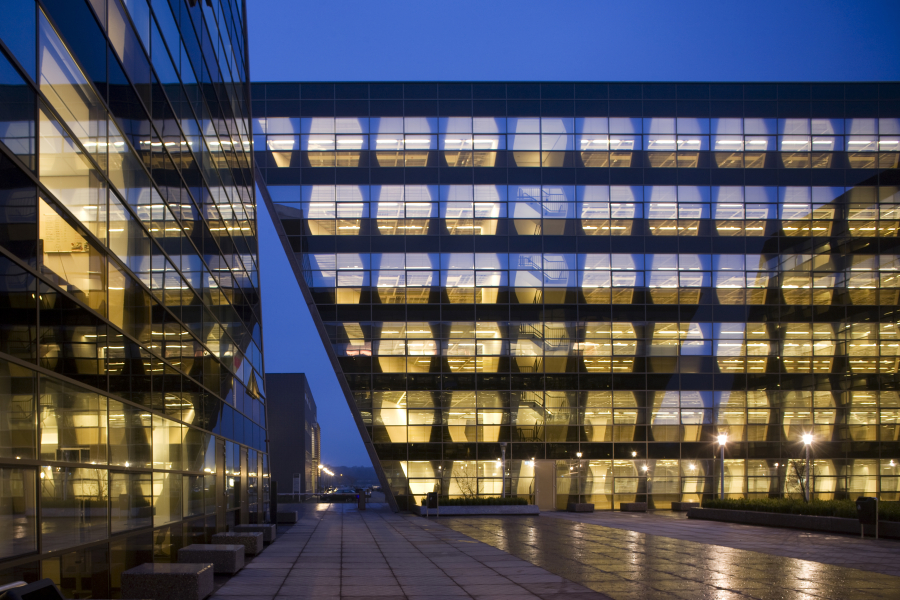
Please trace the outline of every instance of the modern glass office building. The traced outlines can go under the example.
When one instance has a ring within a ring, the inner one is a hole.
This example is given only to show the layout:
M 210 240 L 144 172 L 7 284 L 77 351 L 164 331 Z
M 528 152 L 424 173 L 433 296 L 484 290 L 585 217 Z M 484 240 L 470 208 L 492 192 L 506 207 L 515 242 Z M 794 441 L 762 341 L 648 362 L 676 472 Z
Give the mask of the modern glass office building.
M 254 149 L 285 249 L 321 320 L 320 330 L 339 370 L 363 436 L 399 504 L 433 490 L 452 495 L 534 495 L 543 507 L 561 506 L 578 497 L 608 509 L 636 499 L 657 508 L 718 493 L 720 476 L 730 497 L 800 494 L 806 484 L 803 435 L 811 433 L 811 484 L 816 498 L 870 496 L 900 500 L 898 293 L 900 289 L 900 84 L 382 83 L 273 83 L 253 85 Z M 724 464 L 717 461 L 719 434 L 727 434 Z
M 203 539 L 233 523 L 261 519 L 267 500 L 267 469 L 256 235 L 246 60 L 245 16 L 242 2 L 229 0 L 21 0 L 0 2 L 0 422 L 0 583 L 51 577 L 68 597 L 116 597 L 121 571 L 144 562 L 174 561 L 177 548 Z

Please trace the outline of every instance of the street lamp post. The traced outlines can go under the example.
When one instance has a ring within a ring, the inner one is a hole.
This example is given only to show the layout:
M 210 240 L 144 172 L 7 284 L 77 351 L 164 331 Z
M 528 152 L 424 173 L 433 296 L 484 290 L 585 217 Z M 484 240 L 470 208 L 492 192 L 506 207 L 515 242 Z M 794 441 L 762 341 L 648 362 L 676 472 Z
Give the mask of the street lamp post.
M 577 474 L 578 480 L 577 486 L 578 488 L 578 502 L 580 505 L 582 496 L 581 473 L 581 459 L 584 454 L 580 451 L 576 452 L 576 456 L 578 460 L 579 469 Z
M 721 434 L 717 436 L 720 447 L 720 499 L 725 499 L 725 482 L 724 459 L 725 446 L 728 438 L 727 434 Z
M 806 468 L 805 477 L 806 481 L 805 490 L 806 502 L 809 503 L 810 499 L 810 485 L 811 481 L 810 460 L 810 446 L 813 440 L 813 434 L 803 434 L 802 438 L 805 446 L 806 454 Z

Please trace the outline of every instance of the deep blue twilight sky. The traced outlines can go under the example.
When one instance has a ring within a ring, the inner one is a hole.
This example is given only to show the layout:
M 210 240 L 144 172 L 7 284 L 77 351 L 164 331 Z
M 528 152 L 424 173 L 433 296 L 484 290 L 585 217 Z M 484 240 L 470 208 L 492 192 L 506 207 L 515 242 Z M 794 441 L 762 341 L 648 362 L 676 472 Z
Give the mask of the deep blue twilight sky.
M 253 0 L 248 2 L 251 74 L 253 81 L 500 80 L 628 81 L 853 81 L 900 80 L 900 3 L 895 0 L 758 0 L 751 2 L 700 0 L 681 2 L 650 0 L 626 2 L 603 0 L 458 0 L 454 2 L 395 0 Z M 334 465 L 369 465 L 369 461 L 297 287 L 264 206 L 259 217 L 266 369 L 270 372 L 306 371 L 315 397 L 323 433 L 323 460 Z

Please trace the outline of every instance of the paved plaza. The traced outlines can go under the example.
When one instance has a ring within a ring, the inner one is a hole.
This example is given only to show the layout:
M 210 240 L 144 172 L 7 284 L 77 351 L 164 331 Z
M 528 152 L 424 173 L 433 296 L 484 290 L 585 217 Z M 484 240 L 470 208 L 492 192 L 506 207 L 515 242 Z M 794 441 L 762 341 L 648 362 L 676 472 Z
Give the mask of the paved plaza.
M 368 510 L 359 513 L 353 504 L 323 504 L 304 512 L 299 523 L 280 535 L 279 539 L 213 594 L 216 600 L 234 600 L 235 596 L 251 600 L 282 598 L 399 598 L 439 600 L 445 598 L 463 598 L 603 600 L 607 597 L 491 546 L 419 517 L 392 513 L 385 505 L 370 504 Z
M 900 577 L 896 576 L 900 555 L 900 543 L 705 522 L 655 514 L 629 516 L 612 513 L 576 515 L 545 513 L 538 517 L 445 517 L 430 520 L 389 511 L 385 505 L 372 505 L 361 513 L 352 504 L 306 505 L 298 525 L 283 528 L 278 540 L 215 592 L 213 600 L 295 598 L 439 598 L 648 599 L 895 599 L 900 598 Z M 801 550 L 807 544 L 814 550 Z
M 614 513 L 596 513 L 592 515 L 567 515 L 563 513 L 546 513 L 539 517 L 516 520 L 487 518 L 445 519 L 442 523 L 473 538 L 504 550 L 558 575 L 604 593 L 615 600 L 732 598 L 785 599 L 900 599 L 900 577 L 884 574 L 887 556 L 895 573 L 900 559 L 900 542 L 884 540 L 874 541 L 757 527 L 751 536 L 726 524 L 689 521 L 654 515 L 642 515 L 629 519 Z M 817 540 L 818 552 L 809 551 L 806 559 L 792 558 L 788 553 L 812 537 L 827 538 Z M 868 570 L 863 570 L 821 562 L 832 560 L 841 544 L 845 554 Z M 748 550 L 728 542 L 732 536 L 738 541 L 745 535 L 743 544 L 760 550 Z M 713 544 L 674 536 L 703 539 L 703 531 Z M 784 547 L 778 552 L 769 552 L 781 539 Z
M 645 514 L 604 511 L 593 513 L 550 512 L 541 515 L 611 528 L 626 530 L 670 538 L 763 553 L 876 572 L 900 577 L 900 541 L 857 537 L 770 527 L 765 527 L 688 519 L 686 513 L 663 511 Z

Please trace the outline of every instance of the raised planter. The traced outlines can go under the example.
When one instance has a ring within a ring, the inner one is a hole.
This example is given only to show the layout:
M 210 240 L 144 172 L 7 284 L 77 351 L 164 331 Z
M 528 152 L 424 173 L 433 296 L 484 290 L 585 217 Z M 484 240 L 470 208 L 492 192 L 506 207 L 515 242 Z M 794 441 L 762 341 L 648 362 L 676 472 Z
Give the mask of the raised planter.
M 857 519 L 834 517 L 802 515 L 721 509 L 691 508 L 687 514 L 688 518 L 764 526 L 791 528 L 845 534 L 860 535 L 860 525 Z M 896 538 L 900 539 L 900 522 L 879 521 L 879 537 Z M 867 537 L 874 536 L 874 526 L 867 525 L 864 532 Z
M 699 508 L 701 503 L 695 502 L 672 502 L 671 510 L 677 512 L 685 512 L 693 508 Z
M 629 503 L 620 503 L 620 512 L 646 512 L 649 505 L 645 502 L 631 502 Z
M 590 503 L 577 503 L 571 502 L 567 504 L 567 512 L 594 512 L 594 504 Z
M 472 506 L 440 506 L 439 510 L 426 508 L 418 505 L 412 505 L 412 513 L 421 516 L 443 516 L 506 515 L 539 515 L 540 511 L 537 505 L 494 505 Z

